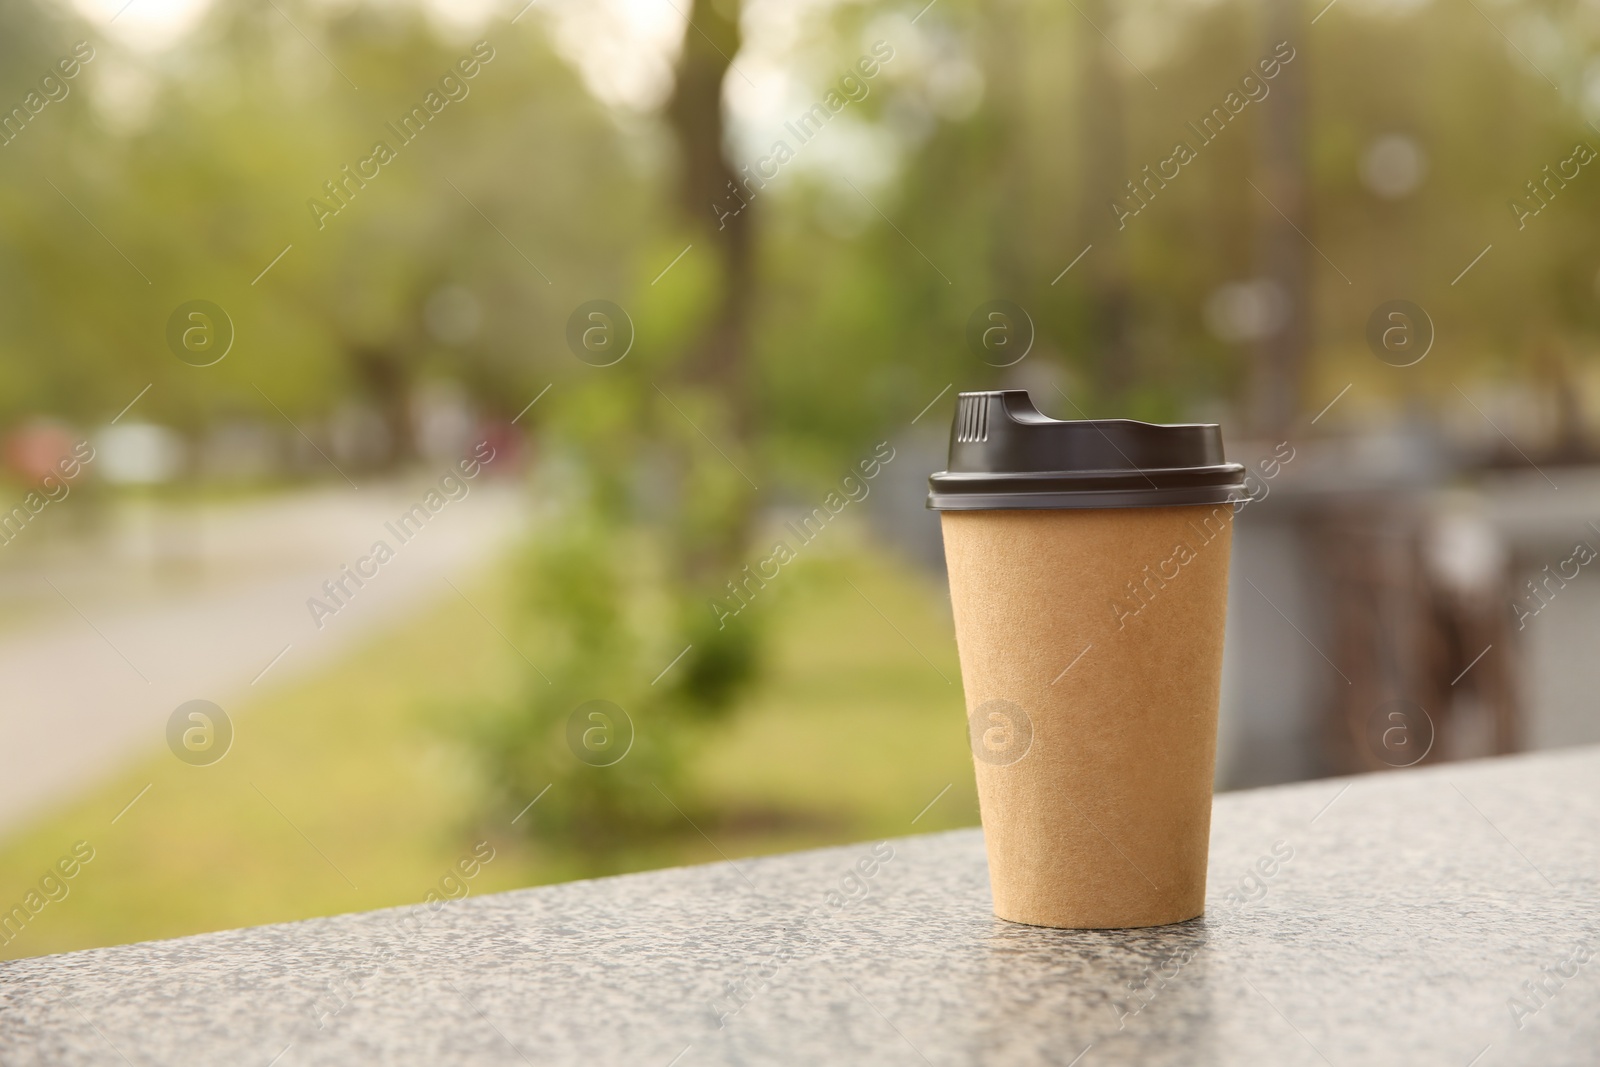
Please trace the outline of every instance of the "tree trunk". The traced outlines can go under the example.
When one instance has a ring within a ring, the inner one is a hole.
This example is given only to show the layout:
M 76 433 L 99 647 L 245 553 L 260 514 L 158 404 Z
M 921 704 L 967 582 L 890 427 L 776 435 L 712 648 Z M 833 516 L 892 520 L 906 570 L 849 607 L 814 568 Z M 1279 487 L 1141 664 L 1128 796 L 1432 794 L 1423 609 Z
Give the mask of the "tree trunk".
M 715 390 L 726 402 L 732 428 L 742 442 L 748 439 L 752 420 L 749 365 L 749 324 L 754 295 L 754 237 L 751 208 L 733 209 L 760 196 L 759 176 L 747 186 L 726 153 L 722 92 L 740 44 L 740 0 L 694 0 L 676 75 L 675 89 L 666 113 L 680 151 L 679 205 L 695 234 L 694 243 L 717 258 L 721 283 L 716 306 L 702 333 L 692 345 L 685 377 L 697 385 Z
M 698 253 L 716 257 L 718 295 L 703 328 L 692 341 L 679 380 L 713 400 L 719 422 L 696 428 L 716 439 L 719 450 L 740 457 L 753 438 L 753 384 L 750 366 L 750 316 L 755 293 L 753 203 L 760 195 L 761 180 L 740 174 L 727 154 L 722 96 L 726 78 L 738 75 L 732 61 L 740 46 L 740 0 L 693 0 L 667 117 L 680 153 L 678 201 Z M 675 565 L 690 587 L 716 585 L 735 567 L 749 537 L 754 511 L 751 495 L 747 495 L 710 521 L 688 522 L 674 544 Z M 742 476 L 750 460 L 739 464 Z
M 1310 231 L 1307 206 L 1308 170 L 1307 163 L 1308 27 L 1302 5 L 1267 0 L 1267 49 L 1287 40 L 1296 51 L 1295 59 L 1283 66 L 1269 96 L 1260 104 L 1263 109 L 1258 184 L 1266 199 L 1256 196 L 1258 213 L 1258 261 L 1261 276 L 1277 284 L 1287 313 L 1281 328 L 1256 343 L 1252 381 L 1251 420 L 1258 434 L 1281 437 L 1298 415 L 1311 342 L 1311 248 L 1303 234 Z
M 1114 15 L 1106 0 L 1083 0 L 1080 38 L 1083 76 L 1080 104 L 1084 163 L 1083 195 L 1080 208 L 1085 243 L 1094 243 L 1093 279 L 1087 288 L 1090 302 L 1088 322 L 1090 349 L 1097 355 L 1096 383 L 1103 402 L 1114 406 L 1122 400 L 1136 375 L 1129 335 L 1130 300 L 1123 247 L 1126 235 L 1120 232 L 1110 203 L 1124 193 L 1126 153 L 1124 112 L 1119 71 L 1112 64 L 1123 62 L 1096 29 L 1108 27 Z M 1069 259 L 1081 250 L 1068 250 Z

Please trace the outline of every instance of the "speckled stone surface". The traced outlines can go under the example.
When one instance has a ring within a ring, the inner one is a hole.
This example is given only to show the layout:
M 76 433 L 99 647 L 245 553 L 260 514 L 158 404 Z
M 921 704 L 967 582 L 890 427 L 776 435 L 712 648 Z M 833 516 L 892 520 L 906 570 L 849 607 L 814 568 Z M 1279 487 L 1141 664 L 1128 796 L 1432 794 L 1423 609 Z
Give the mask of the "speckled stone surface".
M 991 918 L 981 835 L 959 831 L 813 852 L 466 898 L 411 929 L 396 928 L 397 911 L 360 914 L 0 964 L 0 1061 L 7 1065 L 618 1064 L 687 1067 L 710 1064 L 1287 1064 L 1592 1065 L 1600 1062 L 1600 747 L 1222 795 L 1215 804 L 1208 916 L 1179 926 L 1147 931 L 1065 932 L 1014 926 Z

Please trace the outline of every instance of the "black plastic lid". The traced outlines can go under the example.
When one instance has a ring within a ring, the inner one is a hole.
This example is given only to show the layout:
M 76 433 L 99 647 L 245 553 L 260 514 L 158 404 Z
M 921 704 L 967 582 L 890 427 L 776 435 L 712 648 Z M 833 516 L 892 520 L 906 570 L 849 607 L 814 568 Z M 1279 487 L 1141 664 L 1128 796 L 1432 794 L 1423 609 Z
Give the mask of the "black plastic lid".
M 1025 390 L 959 393 L 951 437 L 948 470 L 931 475 L 928 507 L 937 510 L 1108 508 L 1227 503 L 1245 499 L 1243 465 L 1225 461 L 1220 427 L 1215 424 L 1158 425 L 1128 420 L 1058 421 L 1040 413 Z

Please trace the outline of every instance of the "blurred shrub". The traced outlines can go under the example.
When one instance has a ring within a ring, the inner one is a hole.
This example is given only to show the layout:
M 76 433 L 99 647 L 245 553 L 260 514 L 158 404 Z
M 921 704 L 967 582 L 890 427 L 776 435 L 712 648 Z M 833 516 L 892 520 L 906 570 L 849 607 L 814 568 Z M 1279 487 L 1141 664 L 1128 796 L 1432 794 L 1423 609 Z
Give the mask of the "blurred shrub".
M 746 617 L 722 626 L 709 605 L 712 581 L 728 566 L 718 544 L 735 545 L 743 517 L 735 496 L 706 487 L 706 464 L 644 462 L 672 455 L 659 434 L 629 435 L 623 392 L 613 389 L 571 399 L 566 427 L 589 447 L 560 451 L 546 464 L 535 492 L 549 506 L 524 555 L 518 581 L 525 593 L 531 631 L 537 634 L 521 699 L 478 720 L 470 740 L 503 809 L 514 816 L 532 797 L 543 796 L 516 825 L 537 838 L 576 845 L 602 869 L 607 855 L 637 840 L 667 832 L 692 832 L 684 817 L 711 819 L 686 774 L 690 754 L 713 727 L 725 723 L 758 671 L 762 630 Z M 614 703 L 621 713 L 588 703 L 599 700 Z

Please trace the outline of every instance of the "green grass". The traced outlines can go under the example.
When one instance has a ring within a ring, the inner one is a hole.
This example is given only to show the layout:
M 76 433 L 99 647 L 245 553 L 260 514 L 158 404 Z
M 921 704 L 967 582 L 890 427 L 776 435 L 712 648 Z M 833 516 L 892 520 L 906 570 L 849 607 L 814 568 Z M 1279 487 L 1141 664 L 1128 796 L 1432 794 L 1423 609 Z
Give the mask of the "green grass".
M 87 840 L 97 853 L 72 881 L 67 898 L 47 904 L 0 955 L 1 959 L 420 902 L 451 865 L 487 837 L 498 854 L 470 884 L 475 893 L 567 880 L 598 869 L 582 852 L 521 839 L 503 817 L 481 823 L 482 797 L 451 720 L 467 707 L 511 699 L 527 666 L 472 609 L 453 596 L 413 615 L 324 672 L 228 710 L 238 730 L 232 751 L 213 767 L 191 768 L 156 746 L 110 780 L 0 844 L 0 910 L 9 910 L 76 841 Z M 708 739 L 695 758 L 693 779 L 704 803 L 724 816 L 706 829 L 715 845 L 690 827 L 606 860 L 608 870 L 647 869 L 977 824 L 976 802 L 947 602 L 935 582 L 875 553 L 852 549 L 842 556 L 806 558 L 784 572 L 784 587 L 747 610 L 771 612 L 772 660 L 762 682 L 733 721 Z M 473 601 L 509 635 L 519 632 L 506 583 L 483 581 L 468 589 Z M 948 783 L 953 786 L 913 827 L 912 820 Z M 149 791 L 112 823 L 148 783 Z

